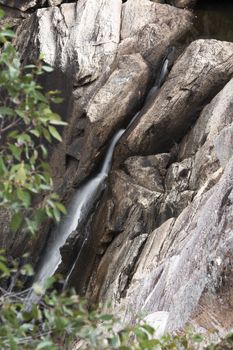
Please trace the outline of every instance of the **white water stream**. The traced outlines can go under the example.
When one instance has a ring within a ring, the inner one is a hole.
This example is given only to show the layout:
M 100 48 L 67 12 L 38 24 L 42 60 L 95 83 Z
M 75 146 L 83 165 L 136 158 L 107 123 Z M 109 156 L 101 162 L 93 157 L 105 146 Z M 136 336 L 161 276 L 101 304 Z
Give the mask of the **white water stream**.
M 43 285 L 44 282 L 55 273 L 61 261 L 60 249 L 65 243 L 67 239 L 73 231 L 77 229 L 79 224 L 83 219 L 87 218 L 91 211 L 95 202 L 98 198 L 111 167 L 112 158 L 115 147 L 120 138 L 127 129 L 120 129 L 113 137 L 99 173 L 85 184 L 78 189 L 73 198 L 68 208 L 68 214 L 63 219 L 60 224 L 54 227 L 47 245 L 45 253 L 40 264 L 39 269 L 35 277 L 34 282 Z M 168 73 L 168 69 L 169 61 L 168 57 L 165 57 L 160 72 L 145 101 L 145 105 L 150 103 L 152 97 L 153 99 L 157 91 L 164 81 Z M 82 250 L 87 238 L 85 238 L 81 247 L 78 255 L 74 263 L 66 280 L 66 284 L 69 277 L 73 270 Z M 132 119 L 127 128 L 141 115 L 139 110 Z M 35 297 L 32 292 L 28 299 L 32 301 Z
M 117 132 L 113 138 L 110 145 L 102 166 L 100 173 L 95 177 L 79 188 L 75 194 L 68 208 L 68 212 L 59 225 L 55 227 L 51 234 L 51 238 L 48 243 L 45 254 L 43 258 L 38 272 L 35 277 L 35 282 L 42 284 L 46 279 L 54 274 L 58 267 L 61 261 L 60 249 L 65 243 L 70 234 L 76 229 L 80 221 L 90 213 L 93 203 L 97 198 L 104 181 L 108 175 L 110 168 L 114 149 L 117 142 L 124 132 L 123 128 Z

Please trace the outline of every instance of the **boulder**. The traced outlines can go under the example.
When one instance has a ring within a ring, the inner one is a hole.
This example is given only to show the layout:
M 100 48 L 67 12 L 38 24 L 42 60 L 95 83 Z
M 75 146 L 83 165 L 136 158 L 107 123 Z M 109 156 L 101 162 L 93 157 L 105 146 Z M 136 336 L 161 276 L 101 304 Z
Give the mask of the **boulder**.
M 124 135 L 118 145 L 115 158 L 120 162 L 129 156 L 140 154 L 152 154 L 169 150 L 169 148 L 181 139 L 197 118 L 200 111 L 203 107 L 227 82 L 231 77 L 233 73 L 233 63 L 232 59 L 233 49 L 233 43 L 216 41 L 217 40 L 205 40 L 201 39 L 191 43 L 173 67 L 166 81 L 154 101 L 141 116 L 137 122 L 134 128 Z
M 53 66 L 60 67 L 64 72 L 73 68 L 74 78 L 74 84 L 78 86 L 84 84 L 94 81 L 100 74 L 114 59 L 119 42 L 121 17 L 121 0 L 113 1 L 101 0 L 98 4 L 93 0 L 82 0 L 75 3 L 62 4 L 61 7 L 53 7 L 40 9 L 36 11 L 34 15 L 22 23 L 22 25 L 18 30 L 18 37 L 17 44 L 22 56 L 29 60 L 36 56 L 38 52 L 43 53 L 45 62 Z M 30 35 L 27 34 L 30 28 Z M 107 23 L 104 18 L 108 18 Z M 29 49 L 31 50 L 30 56 Z
M 155 70 L 158 69 L 160 62 L 164 55 L 165 50 L 187 33 L 191 26 L 192 22 L 192 15 L 189 11 L 177 9 L 173 7 L 166 5 L 151 2 L 147 0 L 129 0 L 123 5 L 122 13 L 121 42 L 118 51 L 120 54 L 124 54 L 134 52 L 140 52 L 143 57 L 152 65 Z
M 80 181 L 85 178 L 95 165 L 99 157 L 102 153 L 103 147 L 107 145 L 109 141 L 116 131 L 128 123 L 129 117 L 133 115 L 136 109 L 141 105 L 144 98 L 149 81 L 150 71 L 146 63 L 142 58 L 140 54 L 129 55 L 121 56 L 118 61 L 115 69 L 106 82 L 93 97 L 85 109 L 84 113 L 74 125 L 70 139 L 66 139 L 67 147 L 66 153 L 70 156 L 74 158 L 79 162 L 78 171 L 74 176 Z M 77 132 L 82 129 L 83 131 Z

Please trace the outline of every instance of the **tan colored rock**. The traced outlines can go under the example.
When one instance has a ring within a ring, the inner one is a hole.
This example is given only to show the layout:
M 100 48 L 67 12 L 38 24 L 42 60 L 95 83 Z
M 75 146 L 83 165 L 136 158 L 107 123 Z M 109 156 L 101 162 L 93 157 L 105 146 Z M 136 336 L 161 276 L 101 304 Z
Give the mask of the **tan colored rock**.
M 161 89 L 155 100 L 144 113 L 133 130 L 122 138 L 117 148 L 116 156 L 122 160 L 132 155 L 141 154 L 150 154 L 167 151 L 173 145 L 182 137 L 197 117 L 200 110 L 208 99 L 221 89 L 224 85 L 231 77 L 233 73 L 233 63 L 232 59 L 233 49 L 233 43 L 221 42 L 214 40 L 197 40 L 191 44 L 173 67 L 165 83 Z
M 212 100 L 210 104 L 205 107 L 192 130 L 186 135 L 179 146 L 178 160 L 182 160 L 191 157 L 193 158 L 192 173 L 190 177 L 190 187 L 193 191 L 201 187 L 210 176 L 218 170 L 221 166 L 224 167 L 232 155 L 232 143 L 231 128 L 233 121 L 232 101 L 233 97 L 233 78 L 216 97 Z
M 26 11 L 29 9 L 33 8 L 37 6 L 42 6 L 45 4 L 46 0 L 0 0 L 0 4 L 17 9 L 21 10 L 22 11 Z
M 173 330 L 184 326 L 186 322 L 193 320 L 193 324 L 201 326 L 207 329 L 215 329 L 221 332 L 230 328 L 232 321 L 231 287 L 232 275 L 231 267 L 232 259 L 230 252 L 232 248 L 232 204 L 233 158 L 228 163 L 225 173 L 217 185 L 216 185 L 203 196 L 197 199 L 180 215 L 175 224 L 171 220 L 155 231 L 148 241 L 142 253 L 140 260 L 144 262 L 142 266 L 139 261 L 138 270 L 133 279 L 124 304 L 127 305 L 128 313 L 131 308 L 146 312 L 165 311 L 169 312 L 166 330 Z M 151 240 L 157 238 L 163 228 L 163 238 L 158 252 L 151 250 Z M 228 288 L 224 281 L 225 277 L 229 284 Z M 153 258 L 153 254 L 156 254 L 158 262 Z M 152 266 L 151 259 L 155 262 Z M 144 259 L 148 261 L 149 267 Z
M 98 158 L 101 154 L 102 148 L 106 146 L 113 135 L 121 126 L 129 120 L 128 118 L 134 114 L 135 110 L 142 102 L 148 85 L 150 73 L 149 68 L 139 53 L 134 55 L 128 55 L 120 57 L 115 69 L 106 82 L 94 96 L 86 107 L 84 114 L 74 127 L 78 129 L 83 128 L 83 133 L 80 133 L 80 137 L 73 129 L 72 133 L 77 134 L 73 142 L 72 136 L 66 152 L 79 161 L 77 172 L 74 176 L 81 181 L 88 174 L 95 165 Z
M 170 154 L 162 154 L 158 155 L 143 157 L 132 157 L 127 159 L 124 163 L 124 168 L 126 173 L 130 175 L 132 179 L 134 179 L 137 184 L 147 188 L 152 191 L 161 192 L 162 194 L 165 190 L 164 185 L 164 177 L 166 173 L 166 169 L 169 163 L 170 159 Z
M 231 266 L 233 262 L 230 252 L 232 248 L 233 220 L 232 214 L 233 204 L 232 196 L 233 180 L 233 149 L 231 145 L 233 113 L 232 109 L 233 91 L 233 78 L 222 90 L 204 109 L 194 126 L 177 146 L 177 161 L 172 163 L 164 173 L 165 194 L 159 197 L 153 210 L 155 215 L 147 217 L 150 223 L 153 217 L 157 217 L 155 225 L 160 226 L 149 234 L 142 252 L 135 249 L 138 256 L 133 258 L 135 262 L 128 275 L 125 258 L 130 250 L 128 245 L 132 224 L 128 220 L 131 214 L 126 215 L 127 229 L 123 226 L 123 231 L 113 240 L 100 261 L 96 272 L 92 276 L 89 291 L 93 298 L 97 297 L 105 302 L 111 300 L 114 310 L 121 310 L 123 319 L 132 320 L 138 313 L 149 314 L 151 323 L 157 324 L 159 318 L 163 323 L 162 328 L 171 331 L 183 327 L 189 321 L 197 328 L 214 329 L 225 334 L 230 328 L 233 320 L 232 297 L 231 287 L 233 279 Z M 127 171 L 133 179 L 147 178 L 147 170 L 139 169 L 138 163 L 156 156 L 132 157 L 125 162 Z M 105 222 L 111 218 L 113 229 L 120 213 L 114 210 L 121 199 L 119 191 L 119 197 L 114 202 Z M 119 184 L 111 183 L 111 188 L 118 194 Z M 128 203 L 129 197 L 125 194 L 123 202 Z M 123 292 L 121 281 L 123 277 L 125 282 Z M 144 235 L 146 231 L 142 230 L 138 233 Z M 225 170 L 221 169 L 224 164 Z
M 43 53 L 45 61 L 50 64 L 59 67 L 64 71 L 72 68 L 76 74 L 75 79 L 75 84 L 79 85 L 90 82 L 95 80 L 100 74 L 114 59 L 120 38 L 121 10 L 122 4 L 120 0 L 101 0 L 97 3 L 93 0 L 82 0 L 77 3 L 70 3 L 61 5 L 61 7 L 55 7 L 40 9 L 27 21 L 23 22 L 21 28 L 18 29 L 18 47 L 22 55 L 28 59 L 32 58 L 38 52 Z M 32 53 L 28 54 L 29 46 Z M 27 34 L 30 29 L 30 35 Z M 104 20 L 108 17 L 108 21 Z
M 188 11 L 182 10 L 166 5 L 155 3 L 145 0 L 128 0 L 123 6 L 122 16 L 121 37 L 121 42 L 119 48 L 119 52 L 122 53 L 140 52 L 143 57 L 152 65 L 157 69 L 160 61 L 163 57 L 166 48 L 172 45 L 187 32 L 191 25 L 192 19 L 192 14 Z

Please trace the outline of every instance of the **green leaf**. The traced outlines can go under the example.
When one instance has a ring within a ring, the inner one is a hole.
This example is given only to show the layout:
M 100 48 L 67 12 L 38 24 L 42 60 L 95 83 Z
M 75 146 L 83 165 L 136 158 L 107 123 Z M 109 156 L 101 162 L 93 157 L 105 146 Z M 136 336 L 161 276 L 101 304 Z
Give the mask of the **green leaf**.
M 68 123 L 60 120 L 50 120 L 50 124 L 64 126 L 68 125 Z
M 25 191 L 20 188 L 17 188 L 17 194 L 18 198 L 22 201 L 25 208 L 28 208 L 30 206 L 31 202 L 31 196 L 29 192 Z
M 8 29 L 4 29 L 2 30 L 1 31 L 1 35 L 6 37 L 13 38 L 15 37 L 15 34 L 12 30 Z
M 34 129 L 30 130 L 30 133 L 37 137 L 40 137 L 40 134 L 38 130 L 37 129 Z
M 0 106 L 0 115 L 5 116 L 5 115 L 8 116 L 14 116 L 15 114 L 14 110 L 11 108 L 2 106 L 1 108 Z
M 43 65 L 42 68 L 45 72 L 52 72 L 53 71 L 53 67 L 47 65 Z
M 40 145 L 41 151 L 42 149 L 43 158 L 47 158 L 48 154 L 48 152 L 44 145 Z
M 61 136 L 60 135 L 56 129 L 56 128 L 50 125 L 49 124 L 48 128 L 51 135 L 56 139 L 61 142 L 62 140 Z
M 34 274 L 34 272 L 32 266 L 29 264 L 27 264 L 23 266 L 20 271 L 22 275 L 31 276 L 35 275 Z
M 67 211 L 64 205 L 59 202 L 56 202 L 55 204 L 59 211 L 65 215 L 67 214 Z
M 60 216 L 61 218 L 60 212 L 56 209 L 58 208 L 53 208 L 52 211 L 53 211 L 53 215 L 57 223 L 58 222 L 60 221 Z
M 11 151 L 13 155 L 16 159 L 16 160 L 20 161 L 21 157 L 20 158 L 22 151 L 23 150 L 18 147 L 12 144 L 11 145 L 10 143 L 9 148 Z
M 46 339 L 42 341 L 37 345 L 36 350 L 39 350 L 46 349 L 50 350 L 54 345 L 52 341 L 48 339 Z
M 34 292 L 38 295 L 43 295 L 45 293 L 45 289 L 38 283 L 34 283 L 36 284 L 33 284 L 33 288 Z
M 25 184 L 26 179 L 26 175 L 25 164 L 23 163 L 21 163 L 18 168 L 17 173 L 15 175 L 15 180 L 23 185 Z
M 203 336 L 200 334 L 196 334 L 192 336 L 192 341 L 196 343 L 201 343 L 203 340 Z
M 36 68 L 36 66 L 32 64 L 24 66 L 24 69 L 32 69 Z
M 11 220 L 10 227 L 11 231 L 14 233 L 18 232 L 17 231 L 20 227 L 23 221 L 23 217 L 22 213 L 18 212 L 19 213 L 14 214 Z
M 46 128 L 44 128 L 42 129 L 43 135 L 48 142 L 51 142 L 52 141 L 51 136 L 49 132 Z
M 5 273 L 3 274 L 9 276 L 10 275 L 10 271 L 8 267 L 7 268 L 6 264 L 0 261 L 0 269 L 2 273 Z
M 5 14 L 3 10 L 1 8 L 0 10 L 0 18 L 3 18 Z
M 102 314 L 104 315 L 100 315 L 99 318 L 100 320 L 105 321 L 109 321 L 113 319 L 113 316 L 108 314 Z
M 3 157 L 0 156 L 0 174 L 2 175 L 6 174 L 7 170 L 6 166 L 5 165 Z
M 54 97 L 50 100 L 52 100 L 52 102 L 58 104 L 63 102 L 63 98 L 59 97 Z

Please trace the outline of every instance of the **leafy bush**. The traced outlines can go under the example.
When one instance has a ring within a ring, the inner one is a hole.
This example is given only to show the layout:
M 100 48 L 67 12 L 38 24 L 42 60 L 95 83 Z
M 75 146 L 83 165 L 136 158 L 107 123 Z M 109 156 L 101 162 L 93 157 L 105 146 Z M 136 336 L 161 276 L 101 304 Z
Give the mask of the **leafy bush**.
M 192 350 L 197 349 L 202 339 L 199 335 L 194 335 L 188 332 L 178 336 L 165 336 L 160 339 L 154 338 L 154 329 L 146 324 L 139 322 L 135 325 L 126 327 L 110 313 L 103 313 L 100 308 L 89 309 L 86 301 L 82 299 L 73 291 L 59 294 L 53 287 L 54 277 L 48 280 L 44 289 L 39 285 L 34 285 L 32 291 L 40 297 L 40 302 L 36 304 L 32 302 L 30 290 L 18 292 L 7 291 L 1 287 L 0 306 L 0 348 L 6 350 L 38 350 L 42 349 L 51 350 L 67 350 L 72 349 L 95 350 L 110 349 L 129 350 L 157 350 L 178 349 L 183 350 L 187 349 Z M 31 267 L 27 265 L 19 267 L 16 263 L 13 268 L 9 268 L 4 257 L 0 255 L 0 278 L 11 280 L 17 274 L 19 281 L 21 275 L 32 275 Z
M 0 206 L 9 210 L 12 215 L 11 230 L 15 232 L 24 224 L 33 234 L 38 229 L 38 225 L 46 215 L 59 221 L 61 212 L 65 214 L 65 207 L 59 202 L 59 198 L 53 191 L 53 184 L 48 165 L 46 161 L 48 154 L 45 142 L 49 143 L 53 140 L 61 141 L 61 137 L 56 128 L 57 125 L 65 125 L 58 115 L 51 110 L 50 104 L 60 102 L 57 91 L 52 91 L 43 94 L 42 88 L 37 82 L 39 76 L 44 72 L 49 72 L 53 69 L 39 60 L 34 65 L 22 66 L 18 55 L 11 41 L 14 37 L 14 32 L 4 27 L 0 31 L 0 43 L 2 47 L 0 57 Z M 36 209 L 32 199 L 39 194 L 44 199 Z

